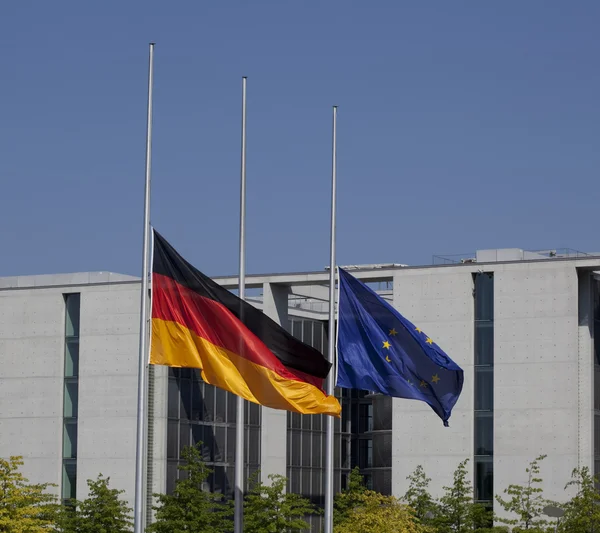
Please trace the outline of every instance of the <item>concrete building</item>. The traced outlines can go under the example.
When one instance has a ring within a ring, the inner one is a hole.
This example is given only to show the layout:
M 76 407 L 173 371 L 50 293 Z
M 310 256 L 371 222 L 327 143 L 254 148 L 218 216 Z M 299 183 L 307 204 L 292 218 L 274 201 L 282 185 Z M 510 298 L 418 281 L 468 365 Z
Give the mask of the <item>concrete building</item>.
M 350 267 L 353 275 L 371 284 L 406 317 L 426 331 L 466 372 L 463 392 L 446 429 L 426 404 L 347 390 L 338 391 L 344 414 L 335 424 L 335 490 L 344 487 L 349 470 L 358 464 L 373 489 L 401 496 L 407 488 L 406 476 L 420 463 L 432 479 L 431 492 L 437 496 L 463 458 L 471 458 L 469 466 L 478 501 L 489 502 L 509 484 L 524 482 L 524 468 L 536 455 L 548 454 L 543 466 L 545 497 L 559 501 L 564 498 L 564 485 L 574 467 L 585 466 L 600 474 L 600 345 L 594 346 L 595 333 L 600 331 L 600 294 L 595 272 L 600 270 L 600 255 L 512 250 L 482 250 L 472 257 L 439 258 L 436 265 L 413 267 L 398 264 Z M 24 455 L 24 472 L 33 482 L 55 482 L 62 498 L 86 496 L 85 480 L 103 473 L 133 501 L 140 283 L 138 278 L 109 273 L 80 274 L 0 278 L 0 351 L 3 371 L 0 375 L 0 456 Z M 207 488 L 232 492 L 236 404 L 232 395 L 201 382 L 196 371 L 152 367 L 149 378 L 148 493 L 170 491 L 177 479 L 180 448 L 202 440 L 204 458 L 214 470 Z M 323 502 L 325 422 L 322 416 L 303 416 L 246 404 L 246 472 L 276 473 L 288 476 L 288 489 Z M 327 271 L 310 273 L 247 276 L 248 293 L 253 304 L 291 330 L 294 335 L 327 353 Z M 216 278 L 217 282 L 233 290 L 237 285 L 236 277 Z

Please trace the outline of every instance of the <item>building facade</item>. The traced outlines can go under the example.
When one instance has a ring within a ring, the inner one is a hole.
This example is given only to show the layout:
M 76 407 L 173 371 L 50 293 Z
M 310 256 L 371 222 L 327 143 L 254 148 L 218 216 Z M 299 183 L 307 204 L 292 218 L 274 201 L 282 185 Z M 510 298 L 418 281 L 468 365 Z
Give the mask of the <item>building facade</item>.
M 407 489 L 407 476 L 420 464 L 432 479 L 431 492 L 436 496 L 450 483 L 457 464 L 467 457 L 477 500 L 488 504 L 511 483 L 522 483 L 526 465 L 539 454 L 548 454 L 543 466 L 545 497 L 559 501 L 565 498 L 564 486 L 573 468 L 585 465 L 600 474 L 600 344 L 593 343 L 600 326 L 599 255 L 535 253 L 514 249 L 479 251 L 476 256 L 430 266 L 376 265 L 352 268 L 352 274 L 366 282 L 438 343 L 465 371 L 464 389 L 446 429 L 427 404 L 338 388 L 343 416 L 335 421 L 334 462 L 336 491 L 344 489 L 350 469 L 358 465 L 371 488 L 401 497 Z M 109 273 L 0 278 L 0 352 L 4 366 L 0 378 L 0 456 L 23 455 L 25 474 L 34 482 L 54 482 L 62 499 L 86 496 L 86 481 L 102 473 L 132 501 L 134 481 L 140 283 L 138 278 Z M 150 367 L 147 493 L 173 490 L 182 447 L 201 442 L 203 457 L 214 471 L 205 488 L 232 495 L 234 466 L 236 402 L 232 395 L 202 382 L 197 371 Z M 298 415 L 245 403 L 246 476 L 280 474 L 288 477 L 288 489 L 323 504 L 325 423 L 323 415 Z M 247 276 L 249 300 L 297 337 L 327 354 L 328 272 Z M 216 278 L 216 282 L 232 290 L 237 287 L 237 278 Z

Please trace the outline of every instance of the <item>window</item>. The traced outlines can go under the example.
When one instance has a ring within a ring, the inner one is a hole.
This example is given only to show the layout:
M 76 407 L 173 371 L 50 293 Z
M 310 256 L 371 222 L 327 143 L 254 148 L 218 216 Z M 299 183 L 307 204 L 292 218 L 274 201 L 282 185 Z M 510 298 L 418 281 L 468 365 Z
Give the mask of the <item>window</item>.
M 77 473 L 77 447 L 78 425 L 77 419 L 78 415 L 78 391 L 80 319 L 80 293 L 74 293 L 64 294 L 65 306 L 64 367 L 63 408 L 63 469 L 61 493 L 64 503 L 76 497 Z
M 474 442 L 475 464 L 475 496 L 477 501 L 491 505 L 493 501 L 493 457 L 494 433 L 493 429 L 494 387 L 494 282 L 493 273 L 483 273 L 474 274 L 474 295 L 475 331 L 474 342 L 475 346 L 474 361 Z

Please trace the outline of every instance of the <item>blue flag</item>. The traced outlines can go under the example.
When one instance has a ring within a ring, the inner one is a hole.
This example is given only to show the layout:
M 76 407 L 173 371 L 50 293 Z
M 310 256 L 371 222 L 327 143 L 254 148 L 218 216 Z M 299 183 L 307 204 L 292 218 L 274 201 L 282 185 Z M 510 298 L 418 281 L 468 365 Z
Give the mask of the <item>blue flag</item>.
M 377 392 L 390 396 L 425 401 L 438 414 L 446 426 L 463 387 L 463 370 L 424 332 L 406 319 L 380 296 L 364 284 L 340 268 L 339 272 L 338 335 L 337 345 L 338 363 L 337 386 Z

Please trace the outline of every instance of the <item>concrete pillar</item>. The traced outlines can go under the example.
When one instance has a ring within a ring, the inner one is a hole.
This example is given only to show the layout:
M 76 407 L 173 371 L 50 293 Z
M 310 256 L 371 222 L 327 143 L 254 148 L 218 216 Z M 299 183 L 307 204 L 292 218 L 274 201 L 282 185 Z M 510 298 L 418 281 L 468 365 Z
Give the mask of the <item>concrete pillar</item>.
M 287 477 L 287 411 L 273 409 L 261 406 L 261 481 L 266 482 L 270 474 L 278 474 Z M 288 320 L 288 299 L 289 287 L 275 284 L 265 283 L 263 287 L 263 312 L 280 325 L 287 328 Z

